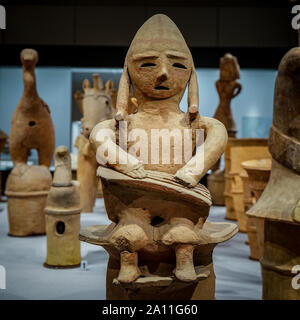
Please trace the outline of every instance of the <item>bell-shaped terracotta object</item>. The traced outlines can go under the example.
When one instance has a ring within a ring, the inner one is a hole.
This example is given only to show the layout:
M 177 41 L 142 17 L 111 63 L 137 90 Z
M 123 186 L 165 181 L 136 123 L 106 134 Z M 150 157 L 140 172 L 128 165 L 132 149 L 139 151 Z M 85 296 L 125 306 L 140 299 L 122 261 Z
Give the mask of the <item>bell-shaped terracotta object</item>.
M 80 203 L 79 181 L 71 181 L 71 159 L 70 154 L 67 148 L 63 146 L 59 146 L 56 150 L 55 155 L 55 169 L 52 186 L 49 193 L 45 210 L 46 216 L 47 251 L 47 258 L 45 264 L 46 267 L 59 268 L 71 268 L 80 266 L 81 259 L 80 252 L 80 242 L 78 238 L 80 227 L 80 214 L 81 210 Z
M 44 210 L 52 179 L 51 175 L 48 168 L 44 166 L 29 166 L 23 163 L 17 163 L 7 179 L 5 193 L 7 197 L 8 205 L 9 234 L 13 236 L 25 236 L 36 235 L 45 233 L 45 217 Z
M 300 48 L 298 47 L 290 50 L 282 59 L 279 66 L 275 87 L 274 98 L 273 121 L 269 137 L 269 149 L 272 156 L 272 167 L 269 181 L 263 193 L 255 205 L 247 212 L 248 216 L 257 218 L 264 219 L 264 253 L 261 262 L 263 281 L 263 299 L 300 299 L 300 290 L 293 286 L 294 268 L 300 264 L 300 247 L 298 243 L 300 235 L 299 195 L 300 175 L 300 94 L 299 86 L 300 80 Z

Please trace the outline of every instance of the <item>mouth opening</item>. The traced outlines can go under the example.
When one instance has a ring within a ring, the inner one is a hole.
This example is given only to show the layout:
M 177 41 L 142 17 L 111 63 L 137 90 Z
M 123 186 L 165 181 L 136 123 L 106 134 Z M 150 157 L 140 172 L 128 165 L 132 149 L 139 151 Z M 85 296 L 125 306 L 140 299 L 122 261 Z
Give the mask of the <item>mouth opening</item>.
M 156 86 L 155 89 L 158 90 L 168 90 L 170 89 L 164 86 Z

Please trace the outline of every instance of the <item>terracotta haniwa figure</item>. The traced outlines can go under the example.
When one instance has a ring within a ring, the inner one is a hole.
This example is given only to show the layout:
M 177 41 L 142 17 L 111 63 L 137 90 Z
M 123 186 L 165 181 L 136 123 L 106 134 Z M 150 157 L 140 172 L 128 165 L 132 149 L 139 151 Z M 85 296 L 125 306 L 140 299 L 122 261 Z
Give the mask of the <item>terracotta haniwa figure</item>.
M 80 183 L 80 196 L 83 212 L 92 212 L 93 210 L 99 186 L 99 180 L 96 175 L 96 171 L 98 166 L 95 156 L 95 152 L 92 150 L 88 139 L 92 130 L 96 124 L 102 121 L 113 118 L 115 113 L 115 109 L 112 104 L 111 94 L 113 89 L 113 82 L 110 80 L 104 85 L 102 80 L 98 74 L 93 74 L 93 88 L 90 84 L 88 79 L 84 80 L 83 85 L 84 95 L 79 91 L 76 92 L 75 97 L 79 108 L 84 117 L 81 119 L 82 125 L 82 131 L 81 135 L 77 137 L 75 145 L 78 149 L 77 178 Z
M 44 266 L 52 268 L 68 268 L 79 267 L 81 259 L 80 252 L 80 243 L 78 239 L 78 235 L 80 230 L 80 202 L 79 181 L 72 181 L 71 162 L 71 158 L 68 149 L 64 146 L 60 146 L 56 148 L 55 157 L 55 168 L 52 186 L 49 193 L 45 210 L 46 216 L 47 250 L 47 257 Z
M 270 179 L 263 193 L 255 205 L 247 212 L 248 216 L 260 218 L 265 220 L 264 245 L 264 254 L 261 260 L 263 283 L 263 299 L 300 299 L 300 291 L 292 287 L 297 281 L 296 274 L 299 270 L 300 260 L 300 248 L 299 244 L 300 230 L 300 196 L 299 192 L 300 178 L 300 94 L 299 86 L 300 80 L 300 48 L 298 47 L 290 50 L 282 59 L 279 66 L 275 87 L 274 100 L 273 121 L 269 137 L 269 149 L 272 156 L 272 166 Z
M 55 144 L 55 140 L 54 127 L 50 116 L 50 112 L 48 106 L 39 96 L 37 92 L 35 74 L 35 66 L 38 60 L 38 55 L 36 51 L 32 49 L 23 49 L 20 54 L 23 67 L 23 74 L 24 90 L 20 101 L 13 115 L 10 133 L 10 152 L 14 167 L 9 176 L 6 186 L 6 194 L 8 198 L 8 214 L 10 226 L 10 235 L 19 236 L 28 236 L 34 234 L 45 234 L 45 219 L 44 210 L 48 193 L 51 185 L 51 175 L 48 169 L 51 163 Z M 39 157 L 39 166 L 27 166 L 27 159 L 31 149 L 36 149 Z
M 32 49 L 23 49 L 20 55 L 23 68 L 23 75 L 24 89 L 23 94 L 19 103 L 13 114 L 10 132 L 10 152 L 12 160 L 15 164 L 19 162 L 26 163 L 29 153 L 31 149 L 36 149 L 39 156 L 39 164 L 50 167 L 55 146 L 55 137 L 54 128 L 50 114 L 49 106 L 39 97 L 36 86 L 35 69 L 36 64 L 38 61 L 38 53 Z
M 217 120 L 200 116 L 198 112 L 198 88 L 196 74 L 191 54 L 182 35 L 175 24 L 165 15 L 158 14 L 147 20 L 134 37 L 125 59 L 124 70 L 120 81 L 117 102 L 117 113 L 114 119 L 102 122 L 93 129 L 90 140 L 97 153 L 99 163 L 109 168 L 99 167 L 98 174 L 102 179 L 105 204 L 109 218 L 114 222 L 108 227 L 100 226 L 87 228 L 81 231 L 80 239 L 103 246 L 110 254 L 107 275 L 107 298 L 112 299 L 201 299 L 214 299 L 214 276 L 212 260 L 212 252 L 217 243 L 225 241 L 233 236 L 237 231 L 236 225 L 229 223 L 211 223 L 206 220 L 211 202 L 208 190 L 198 182 L 223 153 L 227 142 L 227 134 L 224 125 Z M 152 129 L 177 129 L 174 140 L 183 136 L 184 129 L 192 129 L 192 153 L 186 163 L 176 163 L 175 158 L 175 144 L 171 143 L 171 157 L 169 163 L 164 163 L 163 158 L 170 149 L 162 148 L 158 163 L 151 161 L 154 144 L 151 140 Z M 140 144 L 149 150 L 148 158 L 140 160 L 133 142 L 129 138 L 127 150 L 121 147 L 123 120 L 127 122 L 129 134 L 132 129 L 144 130 L 149 138 Z M 203 129 L 205 133 L 203 170 L 196 170 L 197 164 L 202 158 L 203 153 L 196 151 L 196 129 Z M 138 104 L 138 112 L 130 115 L 127 111 L 128 99 L 131 85 Z M 181 112 L 179 105 L 187 85 L 189 86 L 188 113 Z M 105 143 L 110 153 L 117 156 L 117 162 L 107 158 L 99 152 L 105 147 Z M 111 134 L 105 142 L 101 135 L 102 129 L 111 129 Z M 114 139 L 114 131 L 117 135 L 117 140 Z
M 237 58 L 227 52 L 220 60 L 220 79 L 216 81 L 216 87 L 220 100 L 218 107 L 215 113 L 214 118 L 222 122 L 226 128 L 229 137 L 234 138 L 236 137 L 236 126 L 233 118 L 230 104 L 232 99 L 238 95 L 241 91 L 241 84 L 236 80 L 240 78 L 240 69 Z M 224 170 L 220 170 L 220 160 L 212 168 L 213 173 L 208 178 L 208 186 L 211 193 L 214 205 L 225 205 L 225 200 L 224 196 L 225 188 Z
M 241 91 L 242 87 L 238 80 L 236 80 L 240 78 L 240 69 L 238 61 L 236 57 L 228 53 L 220 59 L 220 79 L 216 83 L 217 92 L 218 92 L 220 100 L 218 107 L 213 118 L 217 119 L 223 123 L 227 130 L 229 137 L 236 137 L 236 126 L 233 118 L 230 104 L 232 99 L 236 97 Z

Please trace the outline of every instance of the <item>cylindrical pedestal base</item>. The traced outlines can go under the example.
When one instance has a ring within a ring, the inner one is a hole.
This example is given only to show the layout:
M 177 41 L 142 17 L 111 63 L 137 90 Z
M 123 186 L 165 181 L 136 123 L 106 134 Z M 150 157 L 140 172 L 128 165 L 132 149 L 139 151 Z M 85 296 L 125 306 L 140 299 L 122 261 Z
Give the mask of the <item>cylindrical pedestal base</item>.
M 167 286 L 159 285 L 158 284 L 154 285 L 145 286 L 138 288 L 134 287 L 131 289 L 129 285 L 115 284 L 114 281 L 118 276 L 120 269 L 120 262 L 112 257 L 109 258 L 106 279 L 106 284 L 107 290 L 106 295 L 106 299 L 111 300 L 215 300 L 215 276 L 212 262 L 206 266 L 206 270 L 209 270 L 210 274 L 207 278 L 198 282 L 185 282 L 177 280 L 173 280 L 173 282 Z
M 274 300 L 300 300 L 300 289 L 297 285 L 300 283 L 299 274 L 293 272 L 293 268 L 300 265 L 300 246 L 298 245 L 300 233 L 300 225 L 268 220 L 266 218 L 265 226 L 264 254 L 261 263 L 263 282 L 263 299 Z
M 39 196 L 17 197 L 18 196 L 13 197 L 7 196 L 8 202 L 7 206 L 8 206 L 9 233 L 9 235 L 16 236 L 25 236 L 38 235 L 45 234 L 45 215 L 44 210 L 46 203 L 47 198 L 47 194 Z
M 64 268 L 79 267 L 81 262 L 80 249 L 80 242 L 78 236 L 80 229 L 80 214 L 67 215 L 63 215 L 54 214 L 56 215 L 46 214 L 46 222 L 47 244 L 47 258 L 45 263 L 47 267 Z

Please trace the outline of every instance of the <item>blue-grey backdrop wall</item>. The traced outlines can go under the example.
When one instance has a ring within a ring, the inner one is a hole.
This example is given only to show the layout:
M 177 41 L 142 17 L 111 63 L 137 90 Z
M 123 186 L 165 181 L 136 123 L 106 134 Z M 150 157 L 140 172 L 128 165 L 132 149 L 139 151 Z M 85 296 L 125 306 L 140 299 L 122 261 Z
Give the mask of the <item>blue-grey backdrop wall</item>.
M 242 69 L 240 75 L 240 81 L 242 85 L 242 90 L 239 96 L 233 99 L 231 104 L 238 131 L 238 137 L 267 137 L 272 118 L 273 106 L 273 96 L 276 74 L 277 70 L 261 69 Z M 71 128 L 72 85 L 71 78 L 73 72 L 87 71 L 106 74 L 111 70 L 107 69 L 93 69 L 42 67 L 37 67 L 36 72 L 37 86 L 40 97 L 49 105 L 55 128 L 56 138 L 56 146 L 61 145 L 65 145 L 72 150 L 71 143 L 72 139 Z M 0 128 L 8 134 L 10 129 L 12 115 L 18 103 L 23 91 L 22 75 L 22 71 L 21 67 L 0 67 Z M 219 99 L 215 86 L 215 82 L 219 77 L 219 69 L 212 69 L 204 68 L 202 69 L 197 69 L 197 73 L 199 85 L 199 97 L 200 103 L 199 107 L 201 115 L 212 117 L 218 105 Z M 187 95 L 186 92 L 180 105 L 183 111 L 187 111 Z M 111 69 L 112 73 L 121 73 L 121 69 Z

